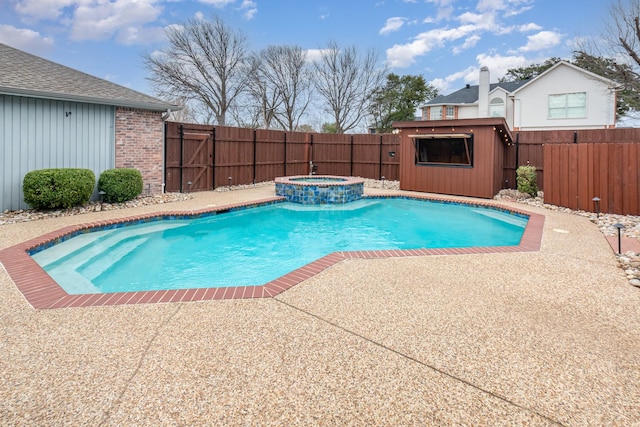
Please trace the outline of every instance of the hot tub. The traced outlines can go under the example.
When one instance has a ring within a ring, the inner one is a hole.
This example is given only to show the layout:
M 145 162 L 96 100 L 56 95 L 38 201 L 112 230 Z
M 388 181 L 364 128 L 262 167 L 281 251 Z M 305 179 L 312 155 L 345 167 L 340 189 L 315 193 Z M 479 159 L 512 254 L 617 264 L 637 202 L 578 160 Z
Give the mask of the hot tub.
M 364 179 L 355 177 L 348 177 L 325 175 L 298 175 L 300 176 L 279 177 L 275 179 L 276 189 L 276 195 L 285 197 L 287 201 L 302 204 L 335 204 L 352 202 L 361 198 L 363 194 L 364 184 Z

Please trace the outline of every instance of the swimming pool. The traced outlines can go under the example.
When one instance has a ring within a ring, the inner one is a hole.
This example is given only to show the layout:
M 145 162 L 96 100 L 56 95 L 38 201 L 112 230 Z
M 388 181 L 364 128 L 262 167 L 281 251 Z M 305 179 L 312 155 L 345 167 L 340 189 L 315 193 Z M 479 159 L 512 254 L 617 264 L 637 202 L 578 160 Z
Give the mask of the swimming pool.
M 79 234 L 42 250 L 35 248 L 31 256 L 68 294 L 89 294 L 156 290 L 260 286 L 329 254 L 339 252 L 406 250 L 422 248 L 453 248 L 518 246 L 529 217 L 520 214 L 488 207 L 403 198 L 366 198 L 355 202 L 341 205 L 302 205 L 285 202 L 239 210 L 214 213 L 194 219 L 178 217 L 101 229 Z

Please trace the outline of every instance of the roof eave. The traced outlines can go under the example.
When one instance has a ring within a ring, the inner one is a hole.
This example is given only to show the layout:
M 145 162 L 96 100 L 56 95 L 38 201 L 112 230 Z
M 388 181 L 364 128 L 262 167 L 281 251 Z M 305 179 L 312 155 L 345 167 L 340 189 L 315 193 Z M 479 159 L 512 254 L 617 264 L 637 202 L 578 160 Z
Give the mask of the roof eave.
M 0 87 L 0 94 L 6 95 L 25 96 L 30 97 L 56 100 L 61 101 L 78 102 L 112 106 L 134 108 L 157 111 L 163 111 L 170 110 L 175 111 L 183 109 L 180 106 L 168 103 L 154 103 L 142 102 L 120 99 L 114 99 L 94 97 L 89 97 L 77 95 L 38 91 L 19 88 Z

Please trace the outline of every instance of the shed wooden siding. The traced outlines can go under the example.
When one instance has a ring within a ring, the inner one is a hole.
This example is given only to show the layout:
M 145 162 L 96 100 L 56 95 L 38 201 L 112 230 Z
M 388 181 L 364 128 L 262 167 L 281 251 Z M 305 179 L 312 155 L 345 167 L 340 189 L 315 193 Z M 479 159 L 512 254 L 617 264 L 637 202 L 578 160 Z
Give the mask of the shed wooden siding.
M 114 167 L 114 108 L 109 106 L 3 95 L 0 95 L 0 115 L 3 125 L 0 131 L 0 166 L 2 170 L 2 181 L 0 185 L 0 210 L 8 210 L 24 209 L 29 206 L 23 201 L 22 182 L 26 173 L 33 170 L 49 168 L 89 168 L 96 174 L 96 180 L 102 171 Z
M 402 129 L 401 135 L 400 188 L 404 190 L 456 195 L 486 198 L 492 198 L 502 187 L 502 169 L 505 144 L 502 140 L 499 132 L 495 130 L 493 126 L 456 126 L 454 131 L 449 123 L 448 129 L 429 126 L 425 127 L 409 128 Z M 415 159 L 414 139 L 408 135 L 429 134 L 434 132 L 439 134 L 452 133 L 474 134 L 473 167 L 441 165 L 417 165 Z
M 591 212 L 595 211 L 594 197 L 600 197 L 599 208 L 601 212 L 629 215 L 640 215 L 640 173 L 638 169 L 640 165 L 640 143 L 605 143 L 547 144 L 544 147 L 545 176 L 547 184 L 545 191 L 545 203 Z

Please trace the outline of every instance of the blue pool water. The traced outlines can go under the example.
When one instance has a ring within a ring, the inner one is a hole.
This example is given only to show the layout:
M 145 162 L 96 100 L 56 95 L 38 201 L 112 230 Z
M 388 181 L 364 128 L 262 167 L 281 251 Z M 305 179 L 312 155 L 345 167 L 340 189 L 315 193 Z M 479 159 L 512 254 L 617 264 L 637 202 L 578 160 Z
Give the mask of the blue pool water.
M 79 235 L 31 255 L 69 294 L 102 293 L 150 290 L 262 285 L 332 252 L 340 251 L 518 245 L 528 218 L 493 209 L 457 204 L 396 198 L 390 199 L 365 199 L 342 205 L 302 205 L 290 203 L 279 203 L 187 220 L 161 220 L 113 229 L 105 229 Z

